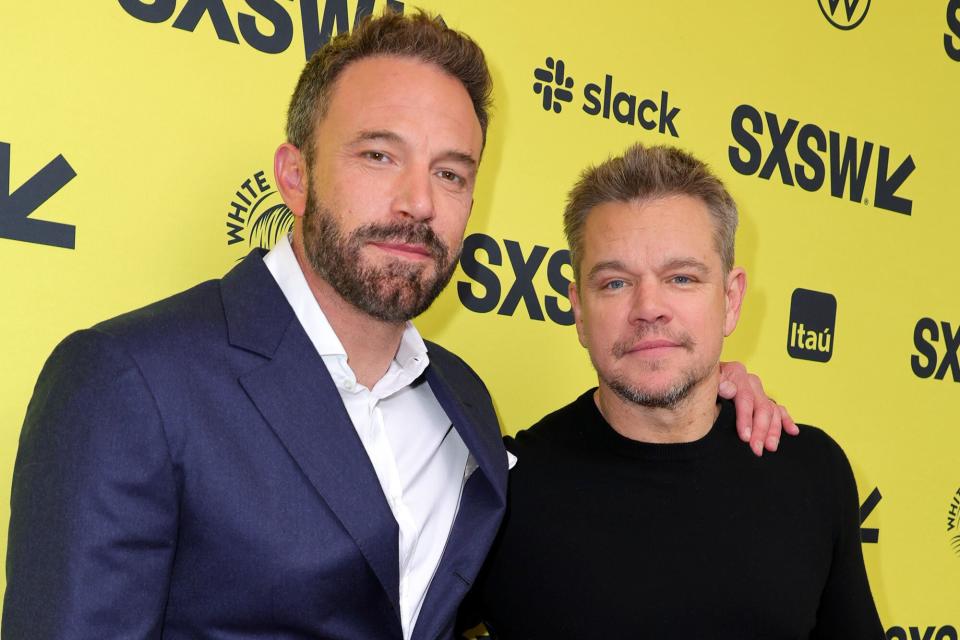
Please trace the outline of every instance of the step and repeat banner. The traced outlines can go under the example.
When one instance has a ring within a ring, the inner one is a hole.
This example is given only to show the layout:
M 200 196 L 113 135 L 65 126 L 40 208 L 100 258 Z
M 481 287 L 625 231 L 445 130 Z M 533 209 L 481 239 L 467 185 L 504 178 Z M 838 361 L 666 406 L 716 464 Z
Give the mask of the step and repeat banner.
M 795 2 L 725 2 L 434 0 L 422 3 L 484 46 L 494 75 L 496 103 L 460 267 L 451 285 L 418 325 L 424 334 L 461 354 L 486 379 L 507 433 L 516 432 L 596 383 L 586 355 L 577 342 L 565 289 L 572 275 L 560 223 L 565 194 L 581 170 L 634 143 L 679 145 L 707 161 L 726 182 L 742 208 L 736 261 L 748 271 L 749 283 L 741 324 L 726 346 L 724 358 L 744 361 L 798 420 L 823 427 L 843 446 L 853 465 L 861 497 L 862 542 L 869 574 L 888 638 L 957 639 L 960 622 L 960 282 L 956 256 L 960 247 L 960 0 L 807 0 Z M 387 6 L 409 11 L 413 5 L 376 0 L 106 0 L 99 2 L 7 2 L 0 6 L 0 275 L 2 283 L 0 402 L 0 549 L 5 549 L 10 483 L 22 418 L 38 372 L 55 344 L 72 331 L 223 274 L 253 247 L 269 247 L 291 224 L 272 175 L 272 153 L 283 138 L 285 107 L 305 58 L 334 34 L 351 29 L 358 16 Z

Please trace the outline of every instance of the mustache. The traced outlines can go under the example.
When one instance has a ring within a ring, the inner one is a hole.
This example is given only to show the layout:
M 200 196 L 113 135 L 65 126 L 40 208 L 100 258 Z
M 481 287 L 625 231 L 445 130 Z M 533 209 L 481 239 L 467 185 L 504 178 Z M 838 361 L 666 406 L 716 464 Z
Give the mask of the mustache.
M 691 350 L 696 343 L 690 335 L 685 333 L 675 333 L 667 330 L 655 324 L 643 323 L 637 326 L 634 334 L 630 338 L 619 341 L 614 344 L 611 351 L 615 357 L 620 358 L 624 356 L 640 341 L 647 338 L 655 338 L 668 340 L 687 350 Z
M 367 242 L 393 242 L 419 245 L 425 247 L 432 257 L 437 261 L 445 262 L 450 250 L 427 223 L 396 223 L 380 224 L 371 223 L 358 228 L 351 235 L 351 243 L 359 246 Z

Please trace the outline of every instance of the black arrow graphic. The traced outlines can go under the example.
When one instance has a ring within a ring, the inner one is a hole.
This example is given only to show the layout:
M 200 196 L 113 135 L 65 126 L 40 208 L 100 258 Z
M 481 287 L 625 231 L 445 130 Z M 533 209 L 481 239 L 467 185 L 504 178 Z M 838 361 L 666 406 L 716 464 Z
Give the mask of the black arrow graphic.
M 867 518 L 878 504 L 882 498 L 878 488 L 875 487 L 860 507 L 860 520 L 861 526 Z M 879 536 L 879 529 L 875 528 L 860 528 L 861 543 L 877 543 Z
M 75 226 L 66 224 L 34 219 L 29 217 L 33 212 L 77 175 L 63 156 L 59 155 L 50 162 L 13 192 L 10 192 L 10 145 L 0 141 L 0 237 L 15 240 L 71 249 L 75 249 Z
M 874 206 L 891 211 L 911 216 L 913 201 L 908 199 L 896 196 L 896 192 L 903 184 L 915 168 L 912 156 L 908 155 L 906 159 L 899 165 L 892 175 L 888 174 L 889 155 L 890 149 L 881 145 L 879 154 L 877 179 L 875 193 Z

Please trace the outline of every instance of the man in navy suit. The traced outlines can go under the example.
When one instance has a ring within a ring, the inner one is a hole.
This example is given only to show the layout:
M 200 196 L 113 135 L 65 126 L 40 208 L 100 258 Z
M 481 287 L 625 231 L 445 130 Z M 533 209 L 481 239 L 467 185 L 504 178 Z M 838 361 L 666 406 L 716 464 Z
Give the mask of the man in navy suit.
M 421 338 L 409 320 L 424 311 L 447 283 L 457 262 L 486 133 L 491 78 L 478 45 L 426 15 L 387 14 L 324 46 L 304 68 L 288 113 L 287 142 L 276 151 L 275 176 L 284 200 L 295 216 L 294 231 L 268 254 L 256 250 L 226 276 L 72 335 L 57 347 L 44 367 L 27 411 L 14 475 L 3 624 L 3 638 L 232 638 L 434 639 L 452 637 L 457 606 L 474 579 L 497 531 L 504 510 L 508 462 L 490 397 L 478 376 L 457 356 Z M 763 399 L 752 442 L 761 447 L 775 406 Z M 748 404 L 756 397 L 741 366 L 732 372 Z

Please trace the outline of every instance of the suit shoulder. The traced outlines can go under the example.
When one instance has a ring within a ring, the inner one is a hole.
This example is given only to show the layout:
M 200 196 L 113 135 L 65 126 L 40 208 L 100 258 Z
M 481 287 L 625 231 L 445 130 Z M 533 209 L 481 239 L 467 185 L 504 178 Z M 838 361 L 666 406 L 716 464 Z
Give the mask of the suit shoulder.
M 163 340 L 171 335 L 181 335 L 185 332 L 195 331 L 215 325 L 223 325 L 224 315 L 218 280 L 209 280 L 184 291 L 99 323 L 92 328 L 96 331 L 122 339 L 139 337 L 143 335 L 149 336 L 152 341 Z

